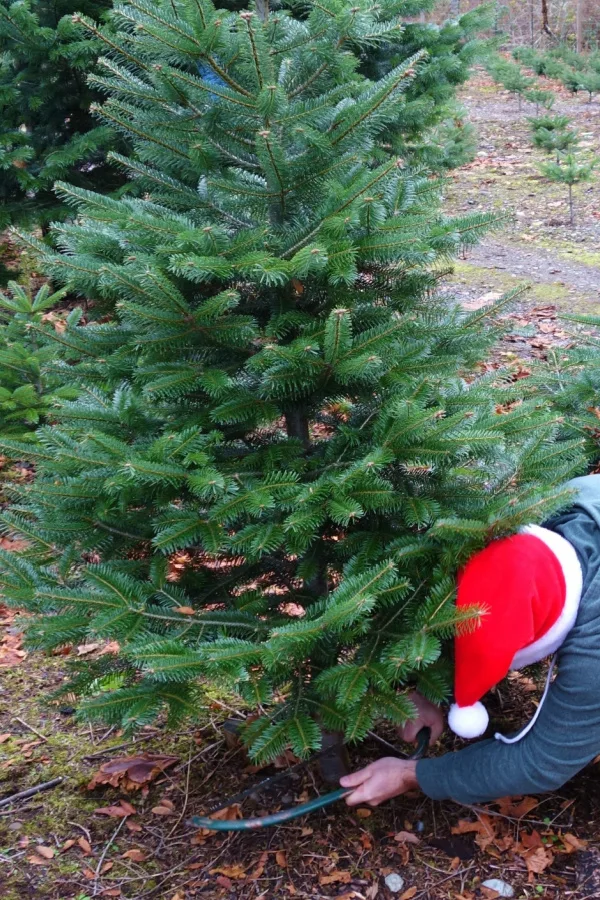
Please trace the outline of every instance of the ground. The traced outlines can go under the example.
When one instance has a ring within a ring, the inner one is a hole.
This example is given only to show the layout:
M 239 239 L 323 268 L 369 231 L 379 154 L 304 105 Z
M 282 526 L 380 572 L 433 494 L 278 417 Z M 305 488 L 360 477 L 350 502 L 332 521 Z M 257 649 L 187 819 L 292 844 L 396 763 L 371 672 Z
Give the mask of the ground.
M 197 724 L 173 735 L 160 724 L 131 738 L 107 727 L 91 727 L 78 721 L 68 698 L 48 703 L 48 694 L 63 683 L 70 657 L 92 658 L 108 648 L 96 646 L 73 648 L 68 656 L 23 655 L 13 615 L 0 611 L 0 799 L 60 776 L 63 782 L 46 792 L 0 807 L 0 900 L 84 900 L 95 897 L 179 900 L 191 898 L 303 898 L 472 900 L 497 896 L 483 881 L 500 878 L 514 889 L 515 898 L 598 898 L 596 845 L 600 845 L 600 772 L 594 762 L 558 794 L 505 802 L 483 809 L 406 796 L 377 809 L 350 810 L 341 803 L 274 829 L 223 835 L 195 830 L 188 820 L 276 770 L 254 771 L 236 740 L 226 739 L 222 726 L 227 717 L 245 714 L 210 696 Z M 463 91 L 463 101 L 480 132 L 479 157 L 452 177 L 447 195 L 450 211 L 486 210 L 513 211 L 515 219 L 458 262 L 443 289 L 473 309 L 517 283 L 530 282 L 531 288 L 512 312 L 503 353 L 519 360 L 542 354 L 551 343 L 569 343 L 571 326 L 558 318 L 568 312 L 600 313 L 600 181 L 576 189 L 578 221 L 574 230 L 567 223 L 567 201 L 561 188 L 546 183 L 537 173 L 538 152 L 531 150 L 524 110 L 480 72 Z M 139 756 L 144 753 L 177 756 L 177 760 L 141 790 L 128 793 L 123 785 L 87 787 L 101 765 L 121 756 Z M 495 693 L 490 706 L 502 731 L 518 725 L 531 717 L 544 673 L 540 669 L 515 675 Z M 243 816 L 274 811 L 328 790 L 314 765 L 242 805 Z M 584 151 L 596 150 L 600 137 L 600 104 L 560 92 L 556 111 L 572 113 L 583 135 Z M 351 750 L 353 768 L 381 755 L 376 743 L 371 740 Z M 459 748 L 459 739 L 447 738 L 432 753 Z M 384 880 L 395 873 L 404 881 L 394 894 Z

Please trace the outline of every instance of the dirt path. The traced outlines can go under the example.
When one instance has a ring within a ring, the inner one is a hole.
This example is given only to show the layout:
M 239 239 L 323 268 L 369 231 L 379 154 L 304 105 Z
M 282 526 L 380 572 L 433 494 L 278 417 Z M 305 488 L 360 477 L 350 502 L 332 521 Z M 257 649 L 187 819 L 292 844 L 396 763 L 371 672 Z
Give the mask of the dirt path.
M 447 198 L 450 211 L 457 214 L 493 210 L 513 218 L 502 230 L 487 238 L 458 263 L 447 287 L 461 300 L 471 300 L 488 291 L 503 291 L 521 282 L 532 284 L 529 294 L 520 305 L 520 312 L 526 314 L 527 308 L 542 304 L 554 304 L 559 312 L 600 313 L 600 173 L 593 183 L 575 187 L 576 221 L 574 228 L 568 222 L 566 189 L 550 183 L 540 175 L 538 165 L 545 155 L 532 148 L 527 117 L 534 114 L 535 109 L 526 103 L 520 112 L 517 101 L 495 85 L 487 75 L 480 73 L 463 90 L 462 101 L 479 132 L 479 149 L 476 159 L 453 175 Z M 571 116 L 581 138 L 581 152 L 588 158 L 598 158 L 600 146 L 600 102 L 589 103 L 581 96 L 573 97 L 553 82 L 557 97 L 554 112 Z

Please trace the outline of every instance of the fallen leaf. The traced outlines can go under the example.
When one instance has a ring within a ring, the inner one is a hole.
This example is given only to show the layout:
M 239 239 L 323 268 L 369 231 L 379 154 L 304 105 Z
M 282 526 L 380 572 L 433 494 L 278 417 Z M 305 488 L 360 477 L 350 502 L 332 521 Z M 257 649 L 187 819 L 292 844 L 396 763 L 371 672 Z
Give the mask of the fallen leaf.
M 92 855 L 92 848 L 88 840 L 84 837 L 80 837 L 77 841 L 78 846 L 82 849 L 85 855 Z
M 26 857 L 28 862 L 34 865 L 45 865 L 49 861 L 41 856 L 35 855 Z
M 222 866 L 210 870 L 210 874 L 219 874 L 231 879 L 245 879 L 245 866 L 239 863 L 228 866 Z
M 287 867 L 287 860 L 286 853 L 282 850 L 278 850 L 275 856 L 276 862 L 280 867 L 285 868 Z
M 218 875 L 216 879 L 216 883 L 225 888 L 226 890 L 231 891 L 233 888 L 233 882 L 227 877 L 222 875 Z
M 2 744 L 9 740 L 12 736 L 12 734 L 10 733 L 5 733 L 0 735 L 0 744 Z
M 135 862 L 143 862 L 147 860 L 148 856 L 145 852 L 137 848 L 133 848 L 128 850 L 122 854 L 122 858 L 129 859 Z
M 348 884 L 351 880 L 351 875 L 349 871 L 345 870 L 337 870 L 325 875 L 321 875 L 319 878 L 319 884 L 323 886 L 335 883 L 341 883 Z
M 411 900 L 416 894 L 418 889 L 415 885 L 407 890 L 400 896 L 399 900 Z
M 180 757 L 145 753 L 137 756 L 118 757 L 103 764 L 87 785 L 88 790 L 92 790 L 101 785 L 108 785 L 121 788 L 129 792 L 138 790 L 153 781 L 165 770 L 179 762 Z
M 358 818 L 364 819 L 369 818 L 372 814 L 372 810 L 365 808 L 358 808 L 355 812 Z
M 84 877 L 88 880 L 95 880 L 96 878 L 96 873 L 90 869 L 88 868 L 84 868 L 82 873 Z
M 131 803 L 121 798 L 119 801 L 120 806 L 124 809 L 127 815 L 136 815 L 136 810 Z
M 100 875 L 102 875 L 106 873 L 112 869 L 114 865 L 115 864 L 111 861 L 106 861 L 102 866 L 100 870 Z
M 66 841 L 65 841 L 61 848 L 60 847 L 60 852 L 64 852 L 74 846 L 76 842 L 74 839 L 70 839 Z
M 172 900 L 185 900 L 184 895 L 184 894 L 178 891 L 171 899 Z
M 130 814 L 120 805 L 111 805 L 111 806 L 100 808 L 95 809 L 94 812 L 95 814 L 104 815 L 110 817 L 117 817 L 124 818 Z
M 52 859 L 55 855 L 55 850 L 49 847 L 41 845 L 35 846 L 35 852 L 37 853 L 45 859 L 48 860 Z
M 180 606 L 173 608 L 173 611 L 183 615 L 195 615 L 196 610 L 191 607 L 187 606 Z
M 561 839 L 565 847 L 566 852 L 575 852 L 587 849 L 588 845 L 588 842 L 580 839 L 570 833 L 568 833 L 561 836 Z
M 171 816 L 175 814 L 173 809 L 164 805 L 159 805 L 152 808 L 151 812 L 155 815 L 162 816 Z
M 501 814 L 513 818 L 521 818 L 526 815 L 539 805 L 539 801 L 533 797 L 527 796 L 517 802 L 514 798 L 509 797 L 500 799 L 497 803 Z
M 301 831 L 301 835 L 302 837 L 307 836 L 309 836 L 313 834 L 313 829 L 309 827 L 303 827 Z
M 254 870 L 248 875 L 248 881 L 254 881 L 261 877 L 264 871 L 266 863 L 268 860 L 268 852 L 264 851 L 261 855 Z
M 139 823 L 135 822 L 128 818 L 125 823 L 125 827 L 131 832 L 139 833 L 143 830 L 141 825 Z
M 529 883 L 533 883 L 535 880 L 534 876 L 542 873 L 553 863 L 553 856 L 551 852 L 543 847 L 530 851 L 524 858 L 529 874 Z
M 414 833 L 407 831 L 402 831 L 394 835 L 394 840 L 400 843 L 406 843 L 419 844 L 420 840 Z
M 108 888 L 100 891 L 100 896 L 113 897 L 118 897 L 122 896 L 120 888 Z
M 103 645 L 99 642 L 95 642 L 93 643 L 78 645 L 77 650 L 77 656 L 81 656 L 89 654 L 100 648 Z

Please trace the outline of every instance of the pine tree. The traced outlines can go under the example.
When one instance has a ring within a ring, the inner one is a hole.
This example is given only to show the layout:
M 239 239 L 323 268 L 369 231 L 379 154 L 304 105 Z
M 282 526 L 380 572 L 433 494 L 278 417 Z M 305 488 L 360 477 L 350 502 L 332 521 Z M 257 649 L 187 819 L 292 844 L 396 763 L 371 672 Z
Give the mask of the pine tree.
M 361 739 L 379 716 L 401 723 L 413 712 L 403 688 L 413 684 L 435 701 L 448 695 L 450 676 L 443 640 L 476 622 L 480 609 L 457 613 L 453 603 L 456 571 L 476 547 L 560 508 L 567 496 L 558 486 L 583 465 L 578 440 L 557 442 L 562 424 L 538 399 L 521 403 L 519 383 L 506 373 L 485 374 L 479 364 L 496 338 L 495 315 L 511 297 L 476 313 L 463 311 L 435 292 L 452 256 L 495 224 L 492 216 L 447 217 L 439 207 L 441 182 L 397 156 L 387 140 L 406 108 L 411 87 L 428 58 L 419 50 L 375 79 L 359 72 L 360 55 L 374 46 L 403 44 L 401 13 L 410 3 L 327 0 L 306 4 L 302 20 L 260 7 L 237 14 L 215 9 L 210 0 L 131 0 L 117 7 L 110 35 L 83 18 L 84 26 L 108 45 L 103 74 L 93 80 L 108 93 L 101 118 L 133 140 L 136 155 L 114 157 L 136 183 L 137 198 L 112 199 L 62 183 L 59 196 L 77 209 L 77 221 L 56 228 L 56 252 L 37 244 L 50 276 L 92 301 L 96 322 L 82 326 L 74 311 L 64 333 L 48 332 L 65 350 L 64 379 L 81 390 L 78 400 L 63 403 L 53 426 L 39 429 L 39 446 L 0 440 L 2 452 L 20 454 L 36 463 L 36 482 L 16 490 L 16 507 L 0 514 L 4 529 L 26 536 L 30 548 L 20 556 L 0 552 L 0 581 L 5 598 L 35 614 L 27 623 L 30 643 L 47 649 L 96 637 L 118 641 L 121 650 L 77 671 L 69 688 L 84 695 L 83 714 L 134 728 L 167 708 L 171 723 L 198 710 L 204 681 L 234 689 L 260 715 L 244 732 L 255 758 L 271 758 L 287 744 L 303 757 L 320 744 L 321 729 L 343 730 L 348 741 Z
M 569 221 L 571 226 L 575 225 L 573 187 L 580 183 L 589 182 L 592 178 L 595 163 L 583 163 L 573 154 L 568 154 L 564 159 L 557 162 L 541 163 L 540 170 L 544 176 L 554 183 L 566 185 L 568 189 L 568 197 L 570 217 Z
M 105 165 L 106 150 L 116 143 L 112 128 L 95 123 L 89 111 L 90 103 L 99 96 L 86 84 L 86 76 L 98 54 L 94 41 L 84 41 L 70 20 L 70 15 L 77 9 L 99 18 L 111 6 L 107 0 L 0 0 L 0 182 L 0 229 L 12 222 L 33 222 L 43 226 L 66 212 L 57 202 L 51 186 L 59 178 L 67 178 L 73 183 L 101 190 L 115 187 L 122 182 L 116 172 Z
M 7 293 L 0 291 L 0 435 L 28 439 L 33 437 L 33 429 L 48 416 L 61 399 L 74 399 L 74 391 L 67 386 L 63 386 L 61 377 L 53 372 L 60 358 L 60 349 L 56 342 L 44 332 L 44 316 L 64 298 L 65 290 L 52 293 L 48 284 L 42 286 L 35 295 L 24 286 L 11 282 Z

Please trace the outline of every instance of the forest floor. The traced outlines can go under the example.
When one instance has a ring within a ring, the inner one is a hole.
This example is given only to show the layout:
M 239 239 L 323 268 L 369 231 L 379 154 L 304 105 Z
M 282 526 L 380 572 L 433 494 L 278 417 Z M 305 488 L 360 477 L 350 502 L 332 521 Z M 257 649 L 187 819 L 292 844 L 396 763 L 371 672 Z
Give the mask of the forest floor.
M 406 796 L 377 809 L 350 810 L 341 803 L 274 829 L 224 834 L 196 830 L 189 823 L 189 815 L 202 814 L 232 794 L 281 768 L 255 772 L 239 746 L 223 738 L 222 721 L 236 712 L 216 697 L 209 697 L 198 728 L 167 735 L 162 725 L 144 730 L 132 741 L 117 731 L 78 722 L 68 697 L 48 703 L 48 694 L 64 682 L 70 658 L 96 658 L 111 646 L 75 646 L 66 654 L 48 657 L 23 650 L 15 615 L 0 607 L 0 799 L 55 778 L 64 779 L 56 788 L 0 807 L 0 900 L 89 900 L 100 896 L 150 900 L 293 898 L 351 900 L 491 900 L 499 894 L 483 882 L 501 878 L 519 898 L 590 900 L 600 894 L 600 769 L 595 762 L 557 794 L 501 802 L 485 808 L 433 802 L 422 796 Z M 468 307 L 477 308 L 516 283 L 530 282 L 531 288 L 511 314 L 506 353 L 525 360 L 571 338 L 559 315 L 570 312 L 600 313 L 600 181 L 576 190 L 578 225 L 569 227 L 565 191 L 542 180 L 536 170 L 537 151 L 531 151 L 524 111 L 480 73 L 463 90 L 463 100 L 480 132 L 478 157 L 454 175 L 447 191 L 451 211 L 487 210 L 514 211 L 514 223 L 483 242 L 456 265 L 444 288 Z M 505 731 L 528 720 L 539 696 L 542 670 L 514 674 L 492 695 L 493 725 Z M 243 804 L 244 816 L 291 806 L 327 789 L 313 766 Z M 600 147 L 600 105 L 560 93 L 556 111 L 572 113 L 589 153 Z M 352 752 L 353 768 L 381 755 L 375 743 L 368 741 Z M 112 784 L 90 783 L 103 764 L 112 769 Z M 459 740 L 448 736 L 431 753 L 459 748 Z M 392 893 L 385 878 L 396 873 L 404 883 Z M 163 772 L 154 757 L 171 755 Z M 230 807 L 222 816 L 238 817 L 239 807 Z

